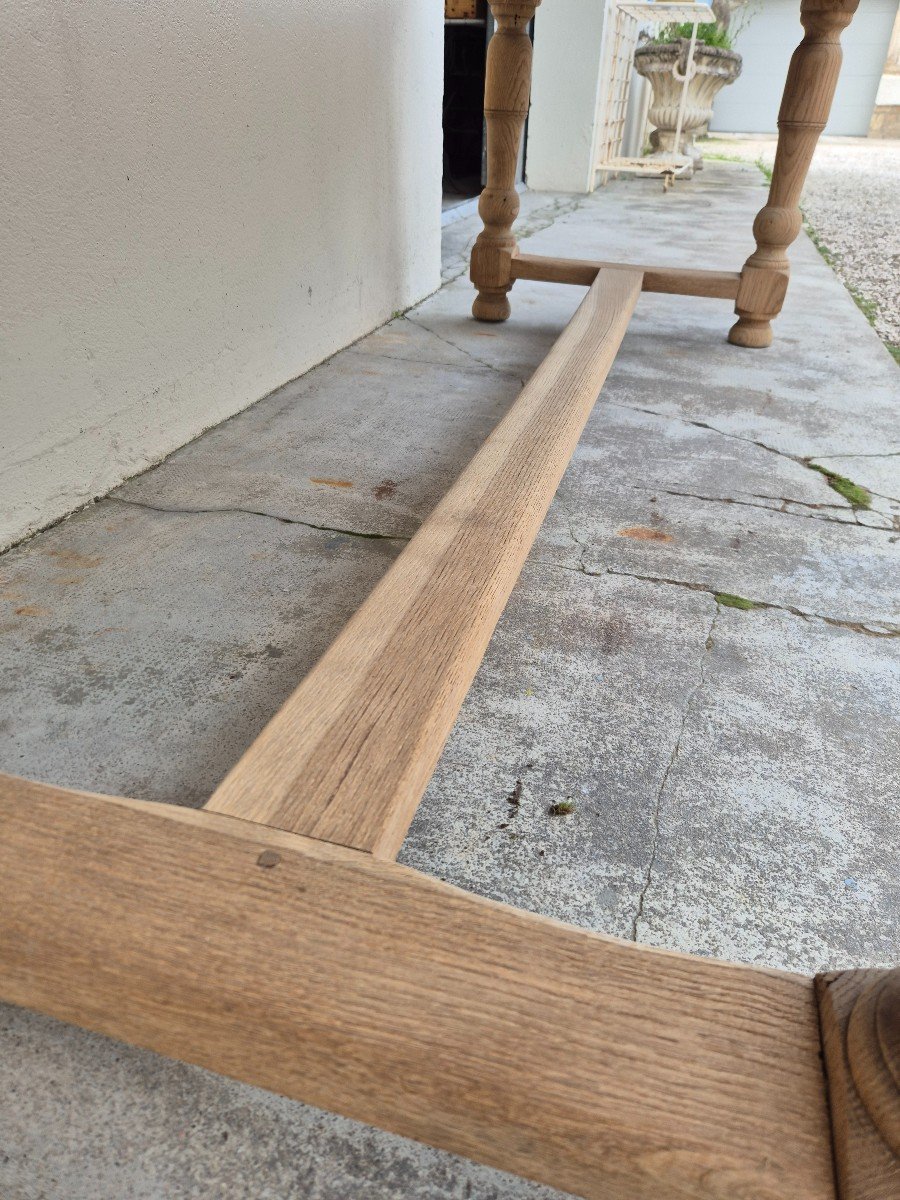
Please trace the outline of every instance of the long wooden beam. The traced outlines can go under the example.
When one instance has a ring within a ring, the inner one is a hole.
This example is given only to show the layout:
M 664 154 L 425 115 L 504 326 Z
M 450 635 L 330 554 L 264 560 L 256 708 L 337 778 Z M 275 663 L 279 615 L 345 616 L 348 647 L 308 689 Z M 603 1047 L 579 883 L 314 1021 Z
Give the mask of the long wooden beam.
M 579 309 L 509 411 L 370 596 L 322 658 L 223 781 L 206 808 L 392 858 L 396 854 L 503 609 L 622 340 L 642 286 L 639 272 L 605 269 L 599 273 Z
M 511 278 L 590 286 L 601 270 L 635 270 L 642 274 L 642 290 L 650 292 L 728 299 L 736 299 L 741 281 L 741 272 L 733 272 L 673 267 L 618 264 L 596 261 L 523 254 L 517 254 L 511 258 Z
M 636 946 L 496 904 L 371 856 L 208 812 L 75 793 L 0 776 L 0 881 L 0 994 L 1 998 L 596 1200 L 833 1200 L 830 1142 L 812 980 Z

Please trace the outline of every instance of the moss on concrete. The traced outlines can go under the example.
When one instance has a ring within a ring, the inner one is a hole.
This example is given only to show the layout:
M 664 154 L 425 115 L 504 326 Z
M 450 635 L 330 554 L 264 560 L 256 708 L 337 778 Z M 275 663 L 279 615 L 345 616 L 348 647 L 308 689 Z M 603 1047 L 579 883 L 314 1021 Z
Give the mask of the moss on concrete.
M 754 602 L 741 596 L 725 593 L 716 593 L 714 597 L 717 603 L 723 606 L 744 610 L 753 610 L 756 606 Z
M 823 475 L 831 488 L 847 499 L 854 508 L 871 509 L 871 495 L 866 489 L 843 476 L 811 461 L 809 467 Z

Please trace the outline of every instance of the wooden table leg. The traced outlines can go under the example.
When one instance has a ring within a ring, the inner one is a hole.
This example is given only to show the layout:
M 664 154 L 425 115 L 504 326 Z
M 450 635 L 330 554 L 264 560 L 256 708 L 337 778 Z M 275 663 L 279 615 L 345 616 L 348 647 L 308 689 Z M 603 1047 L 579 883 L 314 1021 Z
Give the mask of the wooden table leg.
M 473 248 L 470 277 L 478 290 L 472 314 L 481 321 L 504 321 L 511 315 L 507 294 L 513 283 L 510 264 L 517 243 L 511 229 L 520 208 L 515 176 L 521 138 L 530 98 L 532 49 L 527 27 L 540 0 L 491 0 L 491 9 L 498 26 L 488 46 L 484 110 L 487 128 L 487 184 L 480 197 L 479 212 L 485 225 Z
M 758 247 L 745 264 L 735 306 L 739 318 L 729 333 L 730 343 L 758 349 L 772 344 L 771 320 L 780 312 L 787 286 L 789 267 L 786 251 L 801 229 L 800 196 L 818 138 L 828 119 L 842 59 L 839 37 L 858 7 L 859 0 L 801 0 L 801 21 L 806 34 L 791 59 L 778 121 L 779 136 L 768 202 L 755 219 L 753 230 Z

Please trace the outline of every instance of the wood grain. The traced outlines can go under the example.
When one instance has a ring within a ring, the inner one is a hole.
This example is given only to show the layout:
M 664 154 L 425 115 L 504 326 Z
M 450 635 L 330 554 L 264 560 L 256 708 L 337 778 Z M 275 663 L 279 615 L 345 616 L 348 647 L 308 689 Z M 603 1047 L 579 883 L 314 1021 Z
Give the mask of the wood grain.
M 486 133 L 486 185 L 479 198 L 479 213 L 485 226 L 476 240 L 471 256 L 470 277 L 478 292 L 471 311 L 478 320 L 493 322 L 506 320 L 511 313 L 507 294 L 513 283 L 510 271 L 511 258 L 516 252 L 516 239 L 512 233 L 512 226 L 519 212 L 519 198 L 516 188 L 517 163 L 530 99 L 532 59 L 532 45 L 527 29 L 540 0 L 490 0 L 497 27 L 488 45 L 484 105 Z
M 889 972 L 872 969 L 831 973 L 817 977 L 816 984 L 820 1012 L 839 1195 L 841 1200 L 896 1200 L 900 1195 L 900 983 L 900 969 Z M 884 998 L 886 994 L 893 1000 L 893 1031 L 886 1027 Z M 878 1021 L 874 1020 L 877 999 L 882 1000 Z
M 742 276 L 736 272 L 624 264 L 532 255 L 520 253 L 513 258 L 511 264 L 512 278 L 590 286 L 601 268 L 641 271 L 643 291 L 727 299 L 735 299 Z
M 739 318 L 729 333 L 729 342 L 749 348 L 764 348 L 772 343 L 771 321 L 781 310 L 788 281 L 789 263 L 786 252 L 801 230 L 800 197 L 818 139 L 827 122 L 841 66 L 840 33 L 850 22 L 860 0 L 801 0 L 801 22 L 806 34 L 791 59 L 778 120 L 779 137 L 767 204 L 757 215 L 752 229 L 758 246 L 747 262 L 734 309 Z
M 578 311 L 503 420 L 342 633 L 228 775 L 207 804 L 206 808 L 389 857 L 397 852 L 497 622 L 624 335 L 642 285 L 639 273 L 606 269 L 599 274 Z
M 811 980 L 633 946 L 477 898 L 393 863 L 207 812 L 78 794 L 1 777 L 0 995 L 3 999 L 538 1180 L 592 1200 L 833 1200 L 832 1171 L 815 1005 Z

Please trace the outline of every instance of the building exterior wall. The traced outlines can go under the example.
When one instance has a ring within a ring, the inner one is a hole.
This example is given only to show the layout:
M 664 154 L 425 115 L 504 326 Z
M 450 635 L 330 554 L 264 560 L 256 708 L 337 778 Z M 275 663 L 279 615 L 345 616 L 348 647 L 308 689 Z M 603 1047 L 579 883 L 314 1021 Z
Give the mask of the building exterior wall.
M 302 372 L 438 286 L 441 161 L 442 13 L 440 4 L 389 0 L 161 0 L 145 4 L 92 0 L 73 6 L 52 0 L 23 0 L 6 11 L 0 94 L 0 255 L 4 277 L 0 308 L 0 547 L 66 514 Z
M 789 59 L 803 32 L 799 22 L 799 0 L 762 0 L 761 4 L 737 39 L 736 48 L 744 57 L 743 73 L 738 80 L 719 94 L 710 128 L 715 131 L 762 133 L 776 131 L 777 115 Z M 842 36 L 844 62 L 826 134 L 865 136 L 868 130 L 898 8 L 897 0 L 863 0 L 851 24 Z
M 599 86 L 604 9 L 603 0 L 544 0 L 536 13 L 532 98 L 529 118 L 526 163 L 526 180 L 531 189 L 584 193 L 592 190 L 594 182 L 593 156 Z

